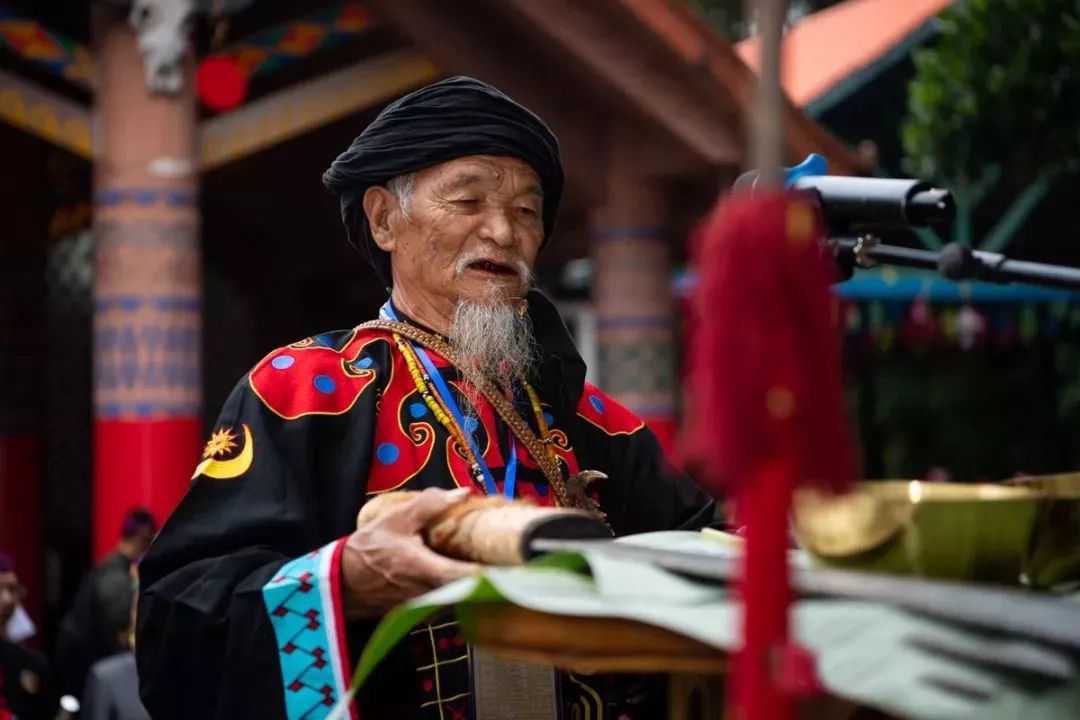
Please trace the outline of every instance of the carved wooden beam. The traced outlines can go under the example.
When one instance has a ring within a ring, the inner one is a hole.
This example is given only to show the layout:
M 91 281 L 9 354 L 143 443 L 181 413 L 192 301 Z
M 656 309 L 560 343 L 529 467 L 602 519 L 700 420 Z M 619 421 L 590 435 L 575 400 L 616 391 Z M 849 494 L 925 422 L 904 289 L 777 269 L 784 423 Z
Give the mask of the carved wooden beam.
M 84 106 L 57 93 L 45 89 L 10 72 L 0 70 L 0 120 L 87 159 L 92 158 L 92 141 L 90 111 Z
M 247 77 L 254 77 L 267 74 L 294 62 L 342 44 L 378 25 L 378 21 L 370 15 L 366 3 L 359 0 L 346 0 L 328 8 L 293 19 L 234 42 L 217 52 L 215 56 L 233 58 Z M 88 92 L 93 92 L 94 60 L 89 48 L 47 27 L 28 14 L 9 8 L 0 1 L 0 47 Z
M 536 28 L 571 54 L 582 66 L 601 78 L 610 87 L 632 103 L 639 112 L 673 135 L 710 165 L 725 165 L 737 162 L 742 154 L 738 125 L 730 121 L 731 113 L 706 92 L 696 78 L 695 69 L 684 66 L 675 56 L 664 57 L 660 40 L 639 24 L 624 22 L 634 18 L 610 3 L 581 3 L 574 0 L 547 0 L 541 4 L 529 0 L 507 0 L 507 5 L 511 6 Z
M 412 52 L 401 52 L 376 57 L 259 99 L 231 112 L 205 121 L 201 128 L 201 167 L 211 169 L 242 158 L 398 95 L 435 78 L 438 70 L 430 59 Z M 0 120 L 89 160 L 93 158 L 90 109 L 61 95 L 41 87 L 12 73 L 0 69 Z
M 203 169 L 211 169 L 239 159 L 391 98 L 434 79 L 438 71 L 430 59 L 409 50 L 373 58 L 248 103 L 236 110 L 204 122 L 201 131 L 201 161 Z

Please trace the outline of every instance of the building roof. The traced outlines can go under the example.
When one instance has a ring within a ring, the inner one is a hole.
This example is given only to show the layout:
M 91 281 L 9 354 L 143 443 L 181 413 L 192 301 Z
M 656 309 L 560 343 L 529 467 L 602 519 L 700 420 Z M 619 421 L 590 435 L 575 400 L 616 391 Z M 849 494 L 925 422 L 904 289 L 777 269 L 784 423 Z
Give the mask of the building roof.
M 684 0 L 549 0 L 462 0 L 447 7 L 424 0 L 369 0 L 384 16 L 394 21 L 443 66 L 515 89 L 522 84 L 507 78 L 528 60 L 523 54 L 528 45 L 548 60 L 527 79 L 532 86 L 551 85 L 560 74 L 566 75 L 563 85 L 587 89 L 586 102 L 609 112 L 614 109 L 671 138 L 702 167 L 739 167 L 746 158 L 745 111 L 752 99 L 753 76 L 731 46 L 686 6 Z M 811 151 L 827 156 L 836 173 L 858 173 L 859 158 L 851 149 L 796 108 L 788 106 L 785 127 L 789 160 L 801 161 Z M 454 39 L 463 24 L 472 36 L 458 43 Z M 478 63 L 485 51 L 489 56 L 502 52 L 497 62 Z M 674 167 L 675 158 L 649 158 Z M 501 48 L 509 37 L 517 38 L 513 47 Z M 501 28 L 488 37 L 483 34 L 494 25 Z M 480 37 L 492 47 L 480 46 Z
M 706 73 L 718 89 L 729 97 L 744 114 L 750 108 L 753 96 L 754 74 L 753 66 L 725 39 L 721 37 L 683 0 L 605 0 L 629 9 L 639 21 L 665 42 L 685 63 L 687 73 Z M 811 152 L 820 153 L 829 159 L 831 171 L 840 174 L 858 174 L 868 169 L 857 154 L 836 137 L 801 111 L 796 103 L 785 106 L 785 136 L 789 161 L 800 161 Z M 914 3 L 924 0 L 910 0 Z
M 937 14 L 952 4 L 953 0 L 848 0 L 813 14 L 800 22 L 786 34 L 783 43 L 783 87 L 795 106 L 812 110 L 814 105 L 850 79 L 891 57 L 907 54 L 913 44 L 922 41 Z M 736 44 L 736 52 L 747 65 L 756 68 L 759 61 L 758 38 L 753 37 Z
M 639 158 L 673 177 L 745 165 L 745 115 L 752 99 L 753 75 L 731 47 L 680 0 L 591 0 L 586 5 L 572 0 L 463 0 L 433 22 L 432 5 L 423 0 L 316 0 L 303 15 L 287 14 L 288 0 L 260 0 L 234 19 L 250 32 L 218 52 L 233 57 L 253 84 L 245 104 L 231 112 L 204 118 L 204 167 L 216 167 L 361 110 L 452 69 L 468 68 L 460 53 L 446 52 L 447 62 L 438 62 L 436 50 L 449 48 L 448 35 L 466 33 L 458 44 L 479 59 L 477 37 L 505 46 L 471 65 L 481 72 L 496 74 L 498 68 L 514 66 L 521 86 L 549 87 L 547 113 L 563 111 L 569 128 L 597 122 L 586 113 L 585 104 L 641 123 L 676 142 L 652 143 L 659 149 Z M 35 84 L 21 77 L 24 68 L 62 87 L 83 126 L 88 117 L 87 102 L 92 95 L 93 57 L 88 47 L 52 31 L 26 10 L 0 14 L 0 48 L 15 72 L 0 76 L 0 86 Z M 784 107 L 788 160 L 797 162 L 813 151 L 828 157 L 833 171 L 850 175 L 861 171 L 857 154 L 794 106 Z M 342 73 L 379 77 L 377 92 L 356 93 Z M 602 145 L 603 138 L 583 137 L 577 152 L 586 167 L 600 166 L 587 150 Z M 314 99 L 311 88 L 338 83 L 342 91 Z M 574 80 L 580 102 L 573 101 L 568 82 L 555 80 L 561 75 Z M 50 42 L 21 43 L 27 29 Z M 62 0 L 73 16 L 73 8 L 85 8 L 87 0 Z M 71 149 L 89 156 L 89 144 L 80 139 Z M 519 40 L 532 42 L 531 59 L 525 57 Z M 424 20 L 432 31 L 418 42 Z M 487 25 L 502 27 L 493 38 Z M 371 15 L 367 6 L 384 11 Z

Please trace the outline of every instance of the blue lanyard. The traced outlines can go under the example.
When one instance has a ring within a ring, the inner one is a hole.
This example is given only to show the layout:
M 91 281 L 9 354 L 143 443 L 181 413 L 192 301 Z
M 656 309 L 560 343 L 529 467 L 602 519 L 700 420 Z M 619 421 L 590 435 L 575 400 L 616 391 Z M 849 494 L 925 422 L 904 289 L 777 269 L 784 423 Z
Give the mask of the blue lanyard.
M 435 385 L 447 408 L 464 434 L 483 476 L 486 491 L 488 495 L 497 495 L 498 491 L 491 472 L 481 454 L 473 436 L 453 395 L 438 369 L 434 365 L 425 348 L 415 343 L 409 343 Z M 516 442 L 511 431 L 510 439 L 509 458 L 506 465 L 504 477 L 504 496 L 509 499 L 514 499 L 518 461 L 516 450 Z M 380 314 L 393 321 L 399 321 L 389 301 L 381 309 Z
M 510 431 L 509 459 L 507 462 L 504 474 L 504 496 L 508 499 L 514 499 L 516 480 L 516 475 L 518 467 L 518 460 L 516 452 L 516 441 L 512 431 Z

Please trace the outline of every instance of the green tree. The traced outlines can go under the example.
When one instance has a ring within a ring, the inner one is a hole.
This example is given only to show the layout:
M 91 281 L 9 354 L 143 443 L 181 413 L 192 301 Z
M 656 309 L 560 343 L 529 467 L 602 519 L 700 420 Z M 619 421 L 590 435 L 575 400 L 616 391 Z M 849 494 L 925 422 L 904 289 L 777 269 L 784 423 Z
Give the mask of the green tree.
M 952 189 L 959 205 L 954 239 L 969 243 L 971 211 L 994 188 L 1014 193 L 1015 199 L 981 246 L 998 251 L 1061 175 L 1080 170 L 1080 0 L 960 0 L 942 14 L 940 40 L 937 45 L 914 53 L 916 76 L 909 86 L 908 113 L 901 129 L 909 171 L 915 176 L 938 179 Z
M 914 54 L 915 76 L 909 86 L 907 115 L 901 129 L 909 173 L 940 182 L 952 189 L 958 206 L 952 240 L 972 245 L 971 218 L 981 201 L 980 216 L 997 221 L 978 243 L 981 249 L 1001 251 L 1055 184 L 1080 171 L 1080 0 L 959 0 L 941 15 L 939 42 Z M 1080 420 L 1080 352 L 1074 342 L 1061 342 L 1055 348 L 1058 387 L 1054 393 L 1058 406 L 1060 428 L 1066 428 Z M 1017 412 L 1011 401 L 988 413 L 994 418 L 1007 418 Z M 993 205 L 1002 198 L 1012 198 L 1009 202 Z M 1052 369 L 1043 368 L 1042 376 L 1052 374 Z

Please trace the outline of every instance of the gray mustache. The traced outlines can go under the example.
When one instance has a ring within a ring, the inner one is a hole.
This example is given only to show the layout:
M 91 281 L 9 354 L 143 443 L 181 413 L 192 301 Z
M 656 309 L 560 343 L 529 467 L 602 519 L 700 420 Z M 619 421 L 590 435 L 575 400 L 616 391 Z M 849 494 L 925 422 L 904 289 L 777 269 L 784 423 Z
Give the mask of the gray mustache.
M 459 259 L 455 266 L 455 276 L 460 276 L 470 264 L 481 261 L 485 261 L 513 267 L 521 280 L 528 280 L 531 274 L 528 266 L 521 258 L 509 259 L 495 258 L 480 254 L 477 255 L 466 256 Z

